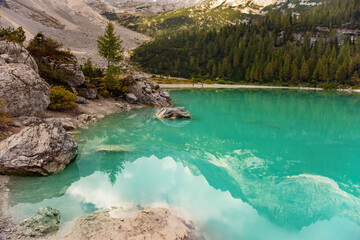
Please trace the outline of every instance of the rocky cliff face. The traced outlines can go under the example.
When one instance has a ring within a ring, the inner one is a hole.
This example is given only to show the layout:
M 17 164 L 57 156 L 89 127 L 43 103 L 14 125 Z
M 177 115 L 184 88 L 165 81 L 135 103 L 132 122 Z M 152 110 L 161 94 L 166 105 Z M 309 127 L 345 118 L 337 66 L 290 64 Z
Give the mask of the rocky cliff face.
M 3 101 L 4 107 L 3 111 L 10 113 L 12 117 L 25 116 L 31 116 L 46 109 L 50 103 L 49 95 L 50 93 L 50 86 L 37 74 L 38 68 L 36 62 L 23 47 L 17 44 L 4 41 L 0 41 L 0 97 Z
M 129 92 L 126 96 L 127 101 L 131 103 L 139 103 L 144 104 L 150 106 L 156 106 L 165 107 L 173 104 L 172 100 L 169 93 L 159 87 L 159 85 L 153 82 L 148 81 L 146 77 L 140 76 L 134 76 L 134 82 L 128 88 Z
M 3 64 L 8 63 L 21 63 L 27 65 L 32 68 L 35 72 L 38 72 L 38 67 L 35 60 L 33 58 L 26 49 L 22 46 L 18 44 L 6 41 L 0 41 L 0 61 L 3 60 Z
M 52 69 L 54 69 L 62 73 L 68 77 L 64 78 L 63 77 L 63 82 L 67 84 L 71 87 L 77 87 L 81 85 L 85 82 L 85 77 L 82 71 L 80 66 L 76 63 L 78 62 L 76 57 L 74 56 L 67 58 L 59 60 L 55 60 L 51 59 L 51 57 L 52 56 L 41 59 L 37 59 L 40 61 L 45 65 Z
M 50 87 L 30 66 L 23 64 L 8 64 L 0 66 L 0 97 L 3 101 L 4 105 L 4 111 L 10 113 L 12 117 L 25 116 L 31 116 L 46 109 L 50 103 L 49 95 L 50 93 Z

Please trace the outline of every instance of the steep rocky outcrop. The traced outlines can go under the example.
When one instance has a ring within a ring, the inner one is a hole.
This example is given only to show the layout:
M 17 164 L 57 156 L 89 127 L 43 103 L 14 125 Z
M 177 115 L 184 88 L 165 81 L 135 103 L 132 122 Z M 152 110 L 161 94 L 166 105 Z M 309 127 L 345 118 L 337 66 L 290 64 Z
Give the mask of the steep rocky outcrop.
M 73 57 L 64 58 L 59 60 L 60 59 L 54 59 L 50 57 L 46 57 L 42 59 L 41 58 L 41 62 L 51 68 L 63 73 L 66 77 L 62 78 L 63 82 L 67 84 L 71 87 L 77 87 L 85 83 L 85 77 L 82 71 L 80 66 L 77 64 L 77 60 L 75 56 L 71 56 Z
M 159 106 L 164 107 L 172 105 L 173 103 L 169 93 L 159 87 L 159 85 L 153 82 L 147 80 L 147 78 L 142 76 L 134 76 L 134 81 L 128 88 L 129 92 L 126 96 L 127 101 L 131 103 L 139 103 L 151 106 Z
M 36 62 L 34 59 L 24 47 L 16 43 L 12 42 L 4 41 L 0 41 L 0 65 L 3 65 L 7 63 L 21 63 L 27 65 L 32 68 L 35 72 L 38 72 L 38 67 Z
M 188 119 L 192 118 L 191 114 L 183 107 L 177 107 L 175 108 L 163 108 L 159 109 L 156 113 L 156 117 L 161 118 L 180 119 Z
M 34 69 L 27 65 L 23 64 L 10 63 L 2 66 L 0 66 L 0 97 L 4 102 L 4 111 L 9 112 L 13 117 L 24 116 L 31 116 L 46 109 L 50 103 L 49 95 L 50 93 L 50 87 L 38 74 Z
M 19 231 L 22 235 L 32 237 L 42 236 L 55 232 L 59 230 L 59 225 L 61 218 L 61 214 L 59 210 L 54 209 L 50 207 L 46 207 L 44 208 L 40 208 L 36 214 L 32 217 L 25 220 L 20 224 Z
M 11 136 L 0 143 L 0 174 L 11 175 L 47 175 L 60 172 L 70 163 L 75 160 L 78 153 L 78 147 L 76 143 L 69 134 L 68 135 L 60 123 L 54 123 L 50 124 L 44 123 L 37 126 L 27 127 L 23 129 L 20 133 Z
M 112 239 L 130 239 L 134 240 L 147 239 L 158 239 L 177 240 L 188 239 L 191 232 L 186 222 L 182 219 L 174 215 L 169 209 L 160 208 L 156 208 L 140 211 L 125 211 L 120 208 L 111 208 L 97 211 L 91 214 L 78 219 L 72 231 L 65 239 L 86 239 L 93 240 L 101 239 L 105 240 Z

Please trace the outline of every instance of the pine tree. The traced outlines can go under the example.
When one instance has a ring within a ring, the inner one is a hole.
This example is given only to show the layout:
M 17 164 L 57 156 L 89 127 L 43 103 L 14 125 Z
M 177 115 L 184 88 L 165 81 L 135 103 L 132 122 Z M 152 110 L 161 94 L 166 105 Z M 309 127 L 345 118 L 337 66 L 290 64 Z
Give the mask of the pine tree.
M 124 52 L 124 50 L 122 46 L 122 41 L 119 36 L 115 36 L 114 25 L 110 22 L 109 22 L 105 30 L 105 31 L 104 35 L 100 36 L 97 41 L 99 54 L 107 60 L 107 66 L 108 68 L 116 64 L 117 64 L 123 60 Z

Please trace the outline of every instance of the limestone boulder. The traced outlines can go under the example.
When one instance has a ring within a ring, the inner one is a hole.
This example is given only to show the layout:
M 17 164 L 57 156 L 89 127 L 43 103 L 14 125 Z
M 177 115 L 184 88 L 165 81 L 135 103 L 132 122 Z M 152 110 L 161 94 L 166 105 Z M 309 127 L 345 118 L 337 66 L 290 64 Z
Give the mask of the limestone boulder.
M 80 87 L 82 88 L 77 88 L 78 95 L 85 98 L 85 99 L 89 99 L 91 100 L 96 99 L 97 95 L 97 89 L 95 88 L 90 88 Z
M 179 119 L 188 119 L 192 118 L 191 114 L 183 107 L 177 107 L 175 108 L 163 108 L 159 109 L 156 113 L 156 117 L 160 118 Z
M 164 107 L 172 105 L 173 103 L 169 93 L 159 87 L 159 85 L 146 79 L 145 77 L 140 75 L 141 76 L 133 76 L 134 80 L 132 84 L 128 88 L 129 92 L 126 96 L 127 101 L 130 103 L 139 103 L 151 106 L 157 106 Z M 136 96 L 136 102 L 134 97 L 132 96 Z M 132 94 L 130 98 L 129 94 Z
M 25 236 L 31 237 L 35 237 L 44 236 L 48 234 L 53 233 L 59 230 L 59 224 L 61 220 L 61 214 L 59 210 L 51 208 L 52 207 L 46 207 L 44 208 L 40 208 L 36 214 L 30 218 L 27 219 L 20 223 L 19 230 L 20 233 Z
M 126 100 L 130 103 L 134 104 L 138 102 L 138 98 L 134 95 L 136 94 L 131 93 L 127 93 L 126 96 Z
M 81 239 L 96 240 L 101 239 L 105 240 L 116 239 L 130 239 L 134 240 L 147 239 L 161 239 L 174 240 L 195 239 L 197 238 L 191 238 L 193 229 L 193 225 L 192 222 L 188 222 L 172 213 L 171 210 L 163 208 L 153 208 L 140 211 L 133 209 L 124 209 L 117 207 L 112 207 L 114 208 L 100 210 L 80 218 L 76 222 L 71 233 L 63 239 Z
M 0 66 L 0 99 L 2 99 L 4 104 L 4 111 L 9 112 L 13 117 L 24 116 L 31 116 L 46 109 L 50 103 L 49 95 L 50 93 L 50 87 L 38 74 L 34 69 L 24 64 L 15 64 L 13 63 Z
M 41 59 L 41 62 L 46 65 L 63 73 L 66 74 L 67 77 L 63 79 L 64 83 L 68 84 L 71 87 L 75 88 L 85 83 L 85 77 L 81 69 L 80 65 L 77 64 L 77 60 L 75 56 L 59 60 L 57 59 L 53 59 L 49 57 L 45 57 Z
M 77 144 L 61 125 L 61 123 L 43 123 L 37 126 L 26 127 L 20 132 L 0 142 L 0 174 L 11 175 L 20 175 L 24 176 L 31 175 L 47 175 L 60 172 L 77 157 L 78 152 L 78 148 Z
M 77 96 L 76 99 L 76 103 L 81 104 L 86 104 L 87 102 L 85 98 L 83 97 Z
M 34 59 L 24 47 L 16 43 L 12 42 L 4 41 L 0 41 L 0 65 L 2 65 L 12 63 L 19 63 L 27 65 L 31 68 L 36 72 L 38 72 L 38 67 L 36 62 Z
M 51 124 L 52 123 L 59 123 L 63 126 L 65 130 L 70 131 L 77 129 L 76 128 L 76 127 L 73 120 L 70 118 L 61 118 L 51 117 L 53 118 L 48 118 L 44 119 L 44 122 L 47 123 Z

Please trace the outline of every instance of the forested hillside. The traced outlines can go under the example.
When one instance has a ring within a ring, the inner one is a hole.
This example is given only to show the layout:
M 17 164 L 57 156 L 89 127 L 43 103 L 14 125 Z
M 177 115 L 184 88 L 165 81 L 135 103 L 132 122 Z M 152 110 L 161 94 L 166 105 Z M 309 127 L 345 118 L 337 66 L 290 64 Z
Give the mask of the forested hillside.
M 274 11 L 280 13 L 285 9 L 291 9 L 294 13 L 302 12 L 328 0 L 268 0 L 264 1 L 258 0 L 239 0 L 235 1 L 231 0 L 206 0 L 201 4 L 191 7 L 186 7 L 177 9 L 170 11 L 165 11 L 158 14 L 146 14 L 139 12 L 134 13 L 128 12 L 102 12 L 102 14 L 110 20 L 115 21 L 131 29 L 145 34 L 151 36 L 168 35 L 180 30 L 191 30 L 204 29 L 219 28 L 226 25 L 233 24 L 237 24 L 260 16 L 268 11 Z
M 360 40 L 359 36 L 360 2 L 356 0 L 333 0 L 328 3 L 296 16 L 290 11 L 281 15 L 270 12 L 265 16 L 248 23 L 224 27 L 219 30 L 183 31 L 168 37 L 159 37 L 154 41 L 137 48 L 134 53 L 132 60 L 139 63 L 146 70 L 152 73 L 191 78 L 192 77 L 204 79 L 220 79 L 251 83 L 268 84 L 301 85 L 322 86 L 327 87 L 343 85 L 359 85 L 360 57 Z

